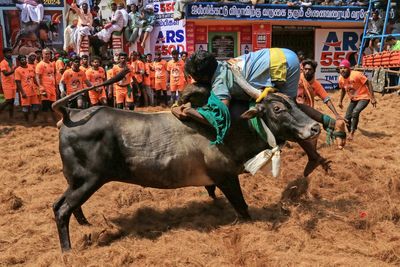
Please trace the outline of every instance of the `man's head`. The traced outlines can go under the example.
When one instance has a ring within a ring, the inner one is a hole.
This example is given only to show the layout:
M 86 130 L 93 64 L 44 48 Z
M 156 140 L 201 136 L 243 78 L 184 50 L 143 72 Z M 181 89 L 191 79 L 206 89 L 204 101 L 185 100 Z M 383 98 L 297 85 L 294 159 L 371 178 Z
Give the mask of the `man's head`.
M 171 53 L 172 57 L 175 62 L 179 60 L 179 52 L 178 51 L 174 49 Z
M 315 60 L 308 59 L 304 59 L 306 60 L 303 60 L 301 64 L 302 64 L 303 68 L 304 77 L 305 77 L 307 81 L 309 81 L 313 80 L 317 66 L 318 66 L 317 62 L 313 61 Z
M 351 65 L 349 61 L 345 59 L 341 61 L 339 66 L 339 70 L 340 76 L 341 74 L 344 78 L 348 78 L 350 74 L 351 70 Z
M 51 50 L 48 48 L 46 48 L 42 50 L 42 53 L 43 61 L 47 63 L 51 60 Z
M 12 57 L 12 49 L 10 48 L 3 48 L 3 54 L 6 59 L 10 60 Z
M 133 5 L 130 5 L 131 12 L 136 13 L 138 10 L 138 8 L 136 4 L 131 4 Z
M 75 55 L 72 57 L 71 58 L 72 66 L 72 70 L 76 71 L 80 71 L 79 70 L 81 59 L 79 56 Z
M 86 14 L 88 10 L 88 4 L 87 3 L 83 3 L 82 5 L 82 9 L 84 12 Z
M 212 84 L 212 79 L 217 68 L 218 64 L 217 60 L 212 54 L 207 51 L 203 50 L 198 50 L 193 55 L 189 57 L 185 64 L 185 72 L 189 75 L 196 81 L 200 83 L 208 84 Z
M 120 65 L 124 65 L 126 64 L 128 55 L 124 52 L 120 52 L 118 56 L 118 60 Z
M 297 56 L 299 60 L 299 62 L 302 62 L 305 58 L 305 53 L 304 52 L 300 50 L 300 51 L 297 52 Z
M 181 52 L 181 59 L 185 62 L 187 59 L 188 53 L 186 51 L 182 51 L 184 52 Z
M 112 4 L 111 2 L 111 10 L 115 12 L 117 9 L 117 5 L 114 1 Z
M 27 59 L 29 64 L 34 64 L 36 59 L 37 59 L 37 54 L 32 52 L 33 53 L 29 53 L 28 56 L 28 58 Z M 41 52 L 42 54 L 42 51 Z
M 89 56 L 87 55 L 82 55 L 81 59 L 83 67 L 84 66 L 88 66 L 89 62 Z
M 40 49 L 39 49 L 35 51 L 37 61 L 40 61 L 41 59 L 42 54 L 42 50 Z
M 148 62 L 152 62 L 152 54 L 150 53 L 149 52 L 146 56 L 146 61 Z
M 138 58 L 138 52 L 134 51 L 131 53 L 131 61 L 136 61 Z
M 156 51 L 155 54 L 155 61 L 161 61 L 161 55 L 162 55 L 161 51 Z
M 101 59 L 99 57 L 95 56 L 93 58 L 92 56 L 91 65 L 92 65 L 94 69 L 98 69 L 100 67 L 101 63 Z
M 397 40 L 394 36 L 390 35 L 386 38 L 386 43 L 392 47 L 392 46 L 396 44 Z
M 25 55 L 18 55 L 17 59 L 19 63 L 22 67 L 26 67 L 27 63 L 27 60 Z
M 379 15 L 379 10 L 377 9 L 375 9 L 372 14 L 372 19 L 376 21 L 377 20 L 378 20 L 380 16 Z
M 118 6 L 119 11 L 120 10 L 125 8 L 125 5 L 123 3 L 119 3 Z

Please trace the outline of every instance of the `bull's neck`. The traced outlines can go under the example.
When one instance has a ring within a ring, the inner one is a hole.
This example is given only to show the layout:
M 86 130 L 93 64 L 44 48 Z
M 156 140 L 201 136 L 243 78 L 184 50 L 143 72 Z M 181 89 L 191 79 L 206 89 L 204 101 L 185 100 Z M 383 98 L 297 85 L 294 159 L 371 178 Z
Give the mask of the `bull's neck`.
M 235 161 L 239 163 L 243 163 L 249 159 L 253 157 L 263 150 L 268 149 L 268 144 L 264 141 L 258 133 L 253 129 L 248 120 L 240 119 L 232 120 L 231 127 L 224 141 L 224 142 L 231 150 L 234 157 Z

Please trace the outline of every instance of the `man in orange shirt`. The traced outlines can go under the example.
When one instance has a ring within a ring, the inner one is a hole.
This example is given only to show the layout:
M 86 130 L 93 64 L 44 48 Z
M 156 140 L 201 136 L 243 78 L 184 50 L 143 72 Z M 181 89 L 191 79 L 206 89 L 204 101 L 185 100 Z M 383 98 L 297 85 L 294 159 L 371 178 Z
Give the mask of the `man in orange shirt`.
M 345 123 L 343 118 L 336 110 L 328 94 L 322 86 L 320 82 L 315 79 L 315 73 L 318 63 L 310 59 L 302 60 L 301 67 L 302 71 L 301 72 L 296 102 L 303 111 L 313 119 L 323 124 L 324 128 L 328 133 L 328 143 L 334 139 L 340 149 L 344 148 L 346 135 L 345 130 Z M 314 109 L 314 99 L 316 95 L 325 103 L 335 116 L 336 120 L 325 114 L 323 114 Z
M 118 56 L 118 64 L 114 65 L 112 75 L 115 76 L 125 68 L 129 68 L 131 71 L 119 82 L 114 84 L 116 100 L 116 104 L 117 108 L 122 109 L 124 108 L 124 104 L 130 110 L 134 110 L 134 101 L 132 85 L 133 77 L 133 70 L 131 66 L 127 64 L 128 55 L 124 52 L 120 52 Z
M 65 95 L 65 91 L 67 95 L 80 90 L 83 89 L 85 84 L 89 87 L 93 86 L 88 80 L 84 71 L 80 69 L 80 60 L 81 60 L 79 56 L 74 56 L 71 58 L 72 64 L 72 68 L 66 70 L 63 74 L 61 78 L 62 91 L 62 95 Z M 84 105 L 84 99 L 82 95 L 75 100 L 70 104 L 70 107 L 78 108 L 82 109 Z
M 152 58 L 152 53 L 151 55 L 150 53 L 146 55 L 146 62 L 144 63 L 145 69 L 145 71 L 143 77 L 143 87 L 148 97 L 149 101 L 149 105 L 154 106 L 154 78 L 155 80 L 154 74 L 154 70 Z
M 107 90 L 107 95 L 109 102 L 109 106 L 116 107 L 115 95 L 115 91 L 113 83 L 106 88 Z M 113 68 L 114 64 L 112 60 L 110 58 L 110 60 L 107 64 L 106 78 L 110 80 L 113 76 Z M 112 102 L 112 103 L 110 102 L 111 100 Z
M 47 113 L 50 112 L 53 119 L 53 121 L 57 121 L 55 115 L 51 108 L 52 103 L 56 102 L 56 95 L 55 72 L 54 65 L 50 61 L 51 53 L 50 49 L 46 48 L 42 50 L 42 56 L 43 60 L 38 63 L 36 67 L 36 80 L 39 86 L 41 96 L 42 110 L 44 117 L 44 121 L 47 122 Z
M 90 83 L 95 86 L 96 85 L 103 83 L 105 81 L 106 75 L 105 71 L 101 66 L 100 68 L 101 62 L 101 61 L 99 57 L 93 57 L 91 63 L 92 67 L 90 68 L 86 71 L 86 76 Z M 89 91 L 89 97 L 91 105 L 93 106 L 101 104 L 102 105 L 107 105 L 107 100 L 105 91 L 104 87 L 100 87 L 96 89 Z
M 358 71 L 352 71 L 350 63 L 348 60 L 342 60 L 339 66 L 340 75 L 339 80 L 339 88 L 341 89 L 341 93 L 339 107 L 344 108 L 342 103 L 346 92 L 351 100 L 347 109 L 345 117 L 349 124 L 348 127 L 348 131 L 350 132 L 348 140 L 352 140 L 354 138 L 354 134 L 357 128 L 361 111 L 366 108 L 370 101 L 374 108 L 376 106 L 376 102 L 370 81 L 368 79 L 364 74 Z
M 14 73 L 15 69 L 12 65 L 12 48 L 3 48 L 4 59 L 0 63 L 1 86 L 5 97 L 5 102 L 0 105 L 0 112 L 4 110 L 4 109 L 8 107 L 9 113 L 9 118 L 12 119 L 14 112 L 14 101 L 16 93 L 16 85 L 14 81 Z
M 66 52 L 64 51 L 62 51 L 60 57 L 56 60 L 55 65 L 55 72 L 56 88 L 57 98 L 60 98 L 60 91 L 59 86 L 61 79 L 62 75 L 64 72 L 66 68 L 66 66 L 64 62 L 64 58 L 66 58 Z
M 37 61 L 37 54 L 36 54 L 32 52 L 33 53 L 28 54 L 28 58 L 27 59 L 28 63 L 27 66 L 31 68 L 35 71 L 37 63 L 41 62 L 39 61 Z M 41 49 L 40 51 L 42 51 Z
M 163 102 L 162 104 L 166 106 L 168 105 L 167 86 L 167 62 L 161 58 L 161 53 L 162 52 L 158 51 L 155 54 L 155 61 L 153 67 L 154 65 L 155 73 L 155 87 L 157 103 L 159 105 Z
M 36 81 L 35 76 L 35 71 L 32 67 L 28 67 L 27 63 L 26 56 L 20 54 L 17 58 L 21 65 L 15 70 L 15 81 L 18 92 L 20 93 L 22 110 L 24 117 L 27 122 L 29 121 L 29 115 L 30 109 L 33 113 L 33 119 L 35 122 L 40 106 L 40 97 L 38 93 Z
M 140 101 L 144 106 L 148 106 L 148 97 L 146 93 L 143 88 L 143 75 L 145 71 L 145 67 L 143 62 L 138 58 L 139 54 L 135 51 L 134 50 L 131 54 L 131 66 L 133 70 L 134 76 L 136 80 L 137 84 L 137 89 L 142 97 L 141 101 Z
M 183 90 L 185 85 L 184 65 L 183 61 L 179 59 L 179 53 L 176 49 L 171 52 L 172 56 L 172 59 L 168 62 L 167 69 L 169 76 L 170 88 L 171 92 L 172 102 L 175 103 Z

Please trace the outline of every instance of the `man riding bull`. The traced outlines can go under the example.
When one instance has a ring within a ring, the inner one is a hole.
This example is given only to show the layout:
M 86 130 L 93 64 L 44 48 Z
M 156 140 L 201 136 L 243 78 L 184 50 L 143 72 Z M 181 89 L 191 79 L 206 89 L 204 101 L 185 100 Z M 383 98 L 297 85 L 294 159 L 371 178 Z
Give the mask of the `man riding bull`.
M 297 93 L 300 75 L 300 67 L 297 55 L 292 51 L 287 49 L 273 48 L 271 49 L 263 49 L 256 52 L 252 52 L 230 60 L 226 62 L 217 61 L 212 54 L 206 51 L 198 51 L 192 55 L 185 65 L 185 71 L 198 83 L 212 88 L 211 97 L 215 103 L 217 98 L 228 107 L 231 100 L 241 100 L 250 101 L 249 96 L 257 102 L 261 101 L 265 97 L 271 92 L 277 91 L 284 94 L 293 99 L 297 98 Z M 315 139 L 300 141 L 299 144 L 307 154 L 309 160 L 303 174 L 307 177 L 319 164 L 326 170 L 330 169 L 327 161 L 316 152 L 316 137 Z M 178 107 L 173 108 L 172 112 L 179 118 L 191 117 L 208 122 L 196 110 L 187 105 L 183 105 Z M 298 105 L 307 115 L 312 116 L 311 112 L 316 110 L 301 104 Z M 227 112 L 218 112 L 220 117 Z M 219 127 L 226 132 L 226 127 Z M 216 123 L 211 123 L 214 127 Z

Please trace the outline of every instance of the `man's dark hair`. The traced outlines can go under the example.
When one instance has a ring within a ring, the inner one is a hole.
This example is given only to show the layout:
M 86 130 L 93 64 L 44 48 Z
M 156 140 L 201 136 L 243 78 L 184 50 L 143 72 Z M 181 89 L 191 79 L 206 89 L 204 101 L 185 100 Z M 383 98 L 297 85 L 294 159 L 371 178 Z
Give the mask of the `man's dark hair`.
M 127 53 L 123 52 L 121 52 L 118 54 L 118 58 L 119 57 L 123 56 L 128 57 Z
M 101 64 L 101 58 L 97 56 L 93 56 L 91 59 L 92 62 L 96 60 L 98 60 Z
M 18 55 L 17 60 L 19 61 L 23 58 L 25 58 L 26 60 L 26 56 L 24 55 Z
M 315 61 L 311 59 L 307 59 L 303 60 L 301 64 L 302 64 L 302 65 L 304 68 L 306 64 L 307 65 L 313 66 L 312 67 L 314 70 L 315 71 L 318 65 L 319 64 Z
M 178 50 L 174 49 L 171 53 L 171 55 L 179 55 L 179 54 Z
M 3 48 L 3 54 L 12 52 L 12 49 L 10 48 Z
M 196 51 L 192 56 L 191 55 L 185 64 L 185 72 L 191 76 L 195 81 L 211 83 L 211 80 L 217 68 L 218 63 L 215 57 L 210 52 L 203 50 Z
M 181 51 L 181 56 L 184 55 L 188 56 L 188 52 L 184 51 L 182 53 Z
M 81 58 L 87 58 L 88 60 L 89 56 L 87 55 L 82 55 Z
M 396 40 L 396 38 L 394 36 L 390 35 L 386 38 L 386 42 L 394 40 Z
M 70 58 L 70 59 L 72 62 L 79 61 L 82 59 L 77 55 L 75 55 Z

